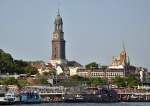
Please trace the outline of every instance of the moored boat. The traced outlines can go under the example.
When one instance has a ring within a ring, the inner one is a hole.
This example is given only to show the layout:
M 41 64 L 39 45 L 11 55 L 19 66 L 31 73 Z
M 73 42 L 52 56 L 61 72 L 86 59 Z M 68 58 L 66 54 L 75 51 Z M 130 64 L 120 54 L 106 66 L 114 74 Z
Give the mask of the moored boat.
M 1 92 L 0 95 L 0 104 L 4 104 L 2 105 L 7 104 L 13 104 L 21 102 L 20 101 L 19 95 L 18 97 L 15 92 Z
M 82 95 L 78 94 L 74 94 L 76 95 L 70 94 L 71 95 L 67 94 L 63 96 L 63 102 L 67 102 L 72 103 L 77 102 L 75 103 L 81 102 L 85 102 L 85 99 Z
M 5 92 L 0 92 L 0 105 L 5 104 L 8 102 L 4 99 L 5 97 Z
M 20 95 L 20 102 L 24 104 L 30 104 L 35 103 L 33 104 L 40 103 L 42 102 L 42 99 L 40 95 L 38 94 L 40 93 L 34 92 L 22 92 Z

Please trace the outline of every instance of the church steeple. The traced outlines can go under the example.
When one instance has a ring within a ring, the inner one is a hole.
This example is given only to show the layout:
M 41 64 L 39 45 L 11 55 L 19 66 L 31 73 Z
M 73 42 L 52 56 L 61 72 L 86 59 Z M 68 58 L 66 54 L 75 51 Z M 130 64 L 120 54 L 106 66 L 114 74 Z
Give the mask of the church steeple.
M 122 42 L 122 49 L 120 55 L 120 63 L 121 65 L 125 65 L 127 62 L 127 56 L 125 48 L 124 42 Z
M 60 64 L 65 62 L 66 61 L 65 52 L 65 42 L 64 38 L 63 25 L 62 16 L 61 18 L 59 10 L 58 8 L 58 12 L 54 22 L 54 28 L 55 28 L 53 33 L 52 46 L 52 58 L 51 63 L 54 64 Z
M 58 11 L 56 18 L 55 19 L 54 25 L 55 23 L 55 33 L 57 31 L 62 32 L 63 30 L 63 24 L 62 17 L 60 15 L 59 8 Z
M 61 16 L 60 15 L 60 12 L 58 7 L 58 11 L 57 15 Z
M 125 47 L 124 40 L 122 43 L 122 52 L 126 52 Z

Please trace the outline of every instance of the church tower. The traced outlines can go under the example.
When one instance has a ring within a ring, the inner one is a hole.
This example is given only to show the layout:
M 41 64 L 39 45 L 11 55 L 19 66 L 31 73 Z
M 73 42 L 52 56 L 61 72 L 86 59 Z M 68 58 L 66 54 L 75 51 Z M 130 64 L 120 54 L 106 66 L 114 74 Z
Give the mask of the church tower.
M 127 55 L 124 44 L 123 42 L 122 52 L 121 50 L 120 57 L 120 65 L 126 65 L 127 61 Z
M 54 29 L 52 41 L 52 52 L 51 63 L 54 65 L 59 64 L 66 63 L 65 48 L 65 42 L 64 38 L 63 25 L 62 17 L 61 17 L 58 9 L 58 13 L 55 19 L 54 25 Z

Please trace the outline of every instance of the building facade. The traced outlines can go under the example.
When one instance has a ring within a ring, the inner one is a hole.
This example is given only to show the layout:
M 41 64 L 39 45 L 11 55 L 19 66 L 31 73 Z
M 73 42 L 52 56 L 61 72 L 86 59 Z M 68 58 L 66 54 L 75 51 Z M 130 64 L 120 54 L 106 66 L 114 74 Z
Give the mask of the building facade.
M 125 77 L 125 74 L 124 69 L 108 69 L 110 68 L 105 69 L 101 68 L 95 69 L 80 69 L 80 67 L 77 71 L 77 75 L 87 78 L 100 78 L 110 80 L 116 77 L 116 76 Z
M 108 67 L 102 68 L 102 67 L 90 69 L 83 68 L 79 68 L 77 71 L 77 75 L 87 78 L 100 78 L 105 79 L 110 81 L 114 78 L 118 76 L 123 77 L 127 77 L 131 74 L 136 76 L 140 79 L 141 83 L 145 84 L 143 83 L 149 84 L 150 80 L 150 75 L 147 69 L 145 68 L 139 67 L 132 65 L 130 65 L 129 56 L 128 57 L 124 47 L 123 48 L 121 51 L 119 56 L 117 57 L 113 57 L 112 62 L 112 64 L 107 66 Z

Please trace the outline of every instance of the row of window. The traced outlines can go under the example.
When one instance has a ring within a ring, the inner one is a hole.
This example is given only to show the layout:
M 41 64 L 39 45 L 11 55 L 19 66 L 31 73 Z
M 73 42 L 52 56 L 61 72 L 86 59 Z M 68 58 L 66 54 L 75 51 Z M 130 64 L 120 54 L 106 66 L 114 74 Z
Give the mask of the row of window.
M 110 72 L 112 73 L 92 73 L 92 76 L 120 76 L 118 75 L 122 76 L 123 74 L 123 72 L 112 72 L 114 73 Z
M 98 76 L 102 77 L 107 76 L 123 76 L 123 72 L 117 72 L 105 73 L 101 73 L 93 72 L 92 71 L 91 76 Z M 84 76 L 82 77 L 87 76 L 89 75 L 86 73 L 78 73 L 79 76 Z

